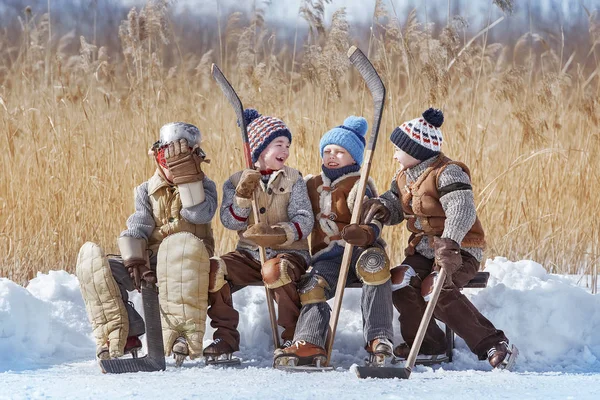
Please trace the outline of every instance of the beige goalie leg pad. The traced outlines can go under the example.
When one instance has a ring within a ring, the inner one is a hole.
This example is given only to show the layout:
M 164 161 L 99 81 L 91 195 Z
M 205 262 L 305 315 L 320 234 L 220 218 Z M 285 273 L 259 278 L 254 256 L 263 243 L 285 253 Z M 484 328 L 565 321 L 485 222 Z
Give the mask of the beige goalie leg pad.
M 371 247 L 362 252 L 355 265 L 357 277 L 366 285 L 379 285 L 385 283 L 391 278 L 390 267 L 390 263 L 386 253 L 383 249 L 376 247 Z
M 277 255 L 276 257 L 266 261 L 262 267 L 261 272 L 264 284 L 268 289 L 273 289 L 281 287 L 292 282 L 292 280 L 288 272 L 288 268 L 294 268 L 294 265 L 288 261 L 288 260 Z
M 210 260 L 209 285 L 209 292 L 212 293 L 218 292 L 227 282 L 225 278 L 227 274 L 227 268 L 226 264 L 222 258 L 218 257 L 212 257 Z
M 189 349 L 189 357 L 193 359 L 202 355 L 203 341 L 207 312 L 210 262 L 208 252 L 202 240 L 187 232 L 181 232 L 169 236 L 162 242 L 158 250 L 157 259 L 157 274 L 164 346 L 167 357 L 171 354 L 173 345 L 178 336 L 186 339 Z
M 325 290 L 330 290 L 330 286 L 324 278 L 318 275 L 314 275 L 298 289 L 300 300 L 302 305 L 318 303 L 327 301 Z
M 78 278 L 87 313 L 91 323 L 98 348 L 104 346 L 109 340 L 109 354 L 112 358 L 122 356 L 129 330 L 128 316 L 117 284 L 113 277 L 109 264 L 102 249 L 94 243 L 88 242 L 81 247 L 77 258 L 76 273 Z

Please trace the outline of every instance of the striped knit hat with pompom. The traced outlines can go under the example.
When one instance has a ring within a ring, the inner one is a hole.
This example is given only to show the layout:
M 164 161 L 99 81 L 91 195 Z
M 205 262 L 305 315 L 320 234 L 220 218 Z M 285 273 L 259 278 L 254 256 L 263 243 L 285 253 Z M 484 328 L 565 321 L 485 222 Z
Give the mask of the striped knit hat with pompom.
M 441 130 L 439 129 L 443 123 L 444 119 L 442 111 L 438 109 L 430 108 L 423 113 L 421 118 L 417 118 L 403 123 L 392 132 L 390 139 L 395 145 L 406 153 L 418 160 L 423 161 L 437 155 L 441 152 L 441 148 L 443 139 Z
M 292 138 L 291 133 L 283 121 L 279 119 L 272 117 L 259 114 L 257 110 L 253 109 L 246 109 L 244 112 L 244 119 L 246 124 L 252 160 L 255 163 L 258 159 L 260 155 L 271 142 L 276 138 L 282 136 L 287 137 L 291 144 Z

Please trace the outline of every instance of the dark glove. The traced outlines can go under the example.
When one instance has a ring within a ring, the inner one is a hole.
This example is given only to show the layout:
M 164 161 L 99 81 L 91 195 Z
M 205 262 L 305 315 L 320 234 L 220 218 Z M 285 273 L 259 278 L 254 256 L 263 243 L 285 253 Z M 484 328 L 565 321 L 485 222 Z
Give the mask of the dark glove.
M 435 265 L 434 270 L 438 271 L 442 268 L 444 268 L 447 274 L 446 283 L 452 282 L 452 276 L 463 264 L 460 245 L 452 239 L 446 238 L 434 237 L 434 243 Z
M 243 237 L 250 240 L 259 246 L 264 247 L 270 247 L 283 244 L 287 241 L 287 236 L 285 231 L 283 228 L 275 226 L 270 226 L 266 223 L 259 223 L 250 226 L 243 234 Z
M 252 169 L 245 169 L 242 173 L 240 180 L 236 188 L 236 196 L 246 199 L 251 199 L 253 194 L 259 183 L 261 179 L 261 174 L 259 171 Z
M 124 261 L 124 265 L 127 269 L 130 276 L 133 282 L 135 288 L 140 292 L 141 286 L 141 280 L 143 280 L 149 284 L 155 284 L 157 280 L 156 277 L 155 272 L 149 269 L 144 259 L 136 258 L 132 258 Z
M 371 245 L 376 239 L 376 235 L 373 228 L 369 225 L 349 224 L 344 227 L 341 233 L 342 238 L 348 243 L 357 246 L 362 247 L 366 247 Z
M 173 176 L 173 183 L 178 185 L 200 181 L 204 180 L 204 174 L 201 168 L 201 164 L 204 160 L 203 153 L 190 148 L 186 139 L 182 139 L 169 143 L 165 151 L 165 159 L 169 170 Z
M 389 210 L 385 206 L 381 200 L 377 198 L 371 198 L 373 199 L 368 199 L 363 202 L 361 210 L 361 217 L 360 221 L 364 224 L 369 224 L 374 219 L 382 223 L 386 223 L 389 219 L 391 214 Z

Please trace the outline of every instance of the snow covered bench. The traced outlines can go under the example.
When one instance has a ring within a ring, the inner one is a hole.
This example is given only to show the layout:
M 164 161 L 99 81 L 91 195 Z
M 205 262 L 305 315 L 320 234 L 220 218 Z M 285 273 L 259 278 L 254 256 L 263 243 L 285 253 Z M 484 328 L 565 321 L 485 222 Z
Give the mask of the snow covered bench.
M 464 288 L 483 288 L 487 287 L 487 282 L 488 282 L 490 273 L 479 271 L 475 276 Z M 454 347 L 455 338 L 454 333 L 447 325 L 446 327 L 447 353 L 448 358 L 451 363 L 452 359 L 452 355 Z M 347 288 L 361 288 L 362 284 L 357 282 L 349 285 L 348 284 Z M 247 286 L 263 286 L 263 282 L 255 282 Z M 242 288 L 241 287 L 234 286 L 232 289 L 232 293 Z

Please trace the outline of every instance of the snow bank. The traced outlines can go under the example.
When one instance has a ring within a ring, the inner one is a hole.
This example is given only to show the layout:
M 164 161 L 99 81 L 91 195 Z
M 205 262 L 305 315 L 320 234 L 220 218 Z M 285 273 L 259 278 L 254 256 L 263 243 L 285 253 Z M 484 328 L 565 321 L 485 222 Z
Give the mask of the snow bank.
M 512 262 L 503 258 L 486 261 L 486 270 L 492 274 L 487 288 L 480 290 L 472 289 L 464 290 L 476 305 L 521 351 L 517 370 L 541 372 L 600 372 L 600 298 L 577 286 L 572 278 L 548 274 L 542 266 L 532 261 Z M 63 271 L 53 271 L 48 274 L 40 274 L 24 288 L 6 279 L 0 280 L 0 371 L 34 369 L 54 364 L 94 359 L 95 347 L 76 277 Z M 249 365 L 267 367 L 272 363 L 271 335 L 263 288 L 251 287 L 234 293 L 234 303 L 240 313 L 241 350 L 239 354 Z M 365 356 L 359 303 L 361 290 L 351 289 L 346 292 L 333 355 L 333 364 L 347 368 L 354 363 L 361 363 Z M 478 360 L 458 338 L 454 362 L 440 367 L 446 370 L 490 370 L 488 362 Z M 398 323 L 395 319 L 395 344 L 401 341 Z M 208 322 L 205 344 L 209 344 L 213 331 Z M 136 292 L 131 297 L 136 307 L 140 307 L 140 296 Z

